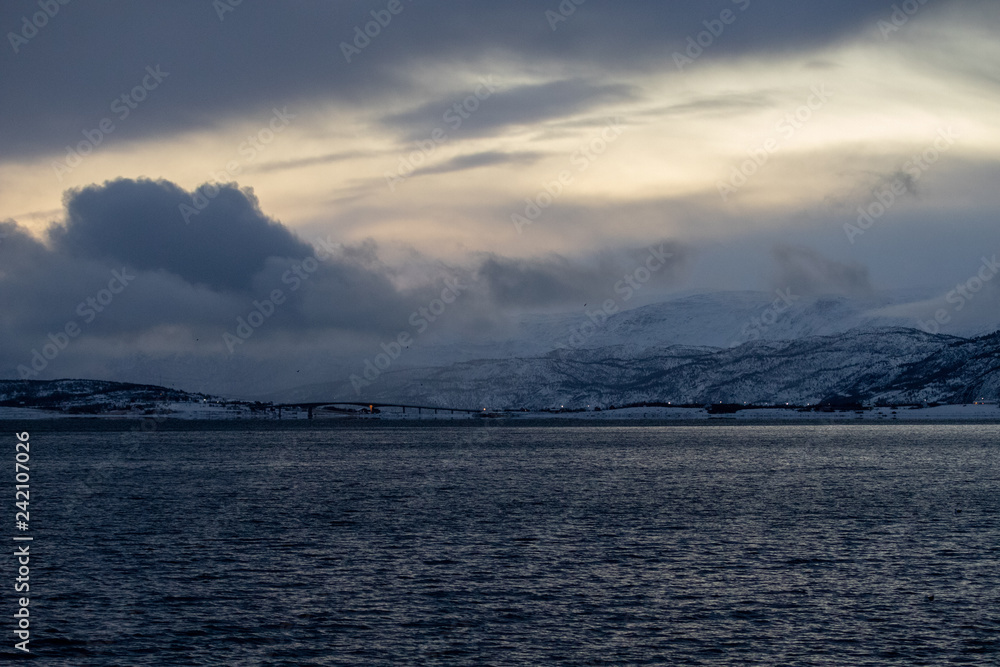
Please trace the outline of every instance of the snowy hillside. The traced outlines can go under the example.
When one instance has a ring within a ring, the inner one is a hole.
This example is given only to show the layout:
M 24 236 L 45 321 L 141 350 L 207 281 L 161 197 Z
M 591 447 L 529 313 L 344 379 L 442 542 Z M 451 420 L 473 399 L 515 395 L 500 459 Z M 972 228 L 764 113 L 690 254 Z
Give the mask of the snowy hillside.
M 972 340 L 900 328 L 860 328 L 835 336 L 812 336 L 790 341 L 755 341 L 732 348 L 650 347 L 638 353 L 628 346 L 553 351 L 542 356 L 475 360 L 434 368 L 408 369 L 385 373 L 363 389 L 366 400 L 393 400 L 473 408 L 522 408 L 579 407 L 642 402 L 707 403 L 808 404 L 833 401 L 911 403 L 940 401 L 952 403 L 1000 399 L 1000 334 Z M 344 394 L 344 386 L 314 389 L 327 396 Z
M 498 341 L 416 347 L 399 362 L 382 371 L 356 364 L 350 373 L 339 373 L 322 382 L 255 397 L 278 403 L 368 401 L 483 409 L 520 409 L 579 408 L 640 403 L 806 405 L 831 402 L 908 404 L 928 402 L 957 403 L 1000 400 L 1000 332 L 974 338 L 927 333 L 916 328 L 913 313 L 924 313 L 931 302 L 918 296 L 903 294 L 864 301 L 835 297 L 803 299 L 781 293 L 732 292 L 689 296 L 605 316 L 588 303 L 584 315 L 534 315 L 521 318 L 516 328 Z M 52 407 L 76 413 L 117 411 L 131 413 L 170 403 L 173 413 L 192 406 L 260 410 L 260 403 L 234 407 L 210 397 L 152 386 L 62 379 L 54 382 L 0 381 L 0 407 Z

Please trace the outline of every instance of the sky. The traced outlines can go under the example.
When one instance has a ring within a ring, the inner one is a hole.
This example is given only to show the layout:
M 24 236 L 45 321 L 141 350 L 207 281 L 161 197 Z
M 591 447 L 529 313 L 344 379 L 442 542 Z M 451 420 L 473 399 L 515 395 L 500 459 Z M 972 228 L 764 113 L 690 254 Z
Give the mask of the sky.
M 696 292 L 787 289 L 860 298 L 899 289 L 942 295 L 989 268 L 1000 243 L 998 227 L 1000 132 L 1000 8 L 993 2 L 928 0 L 804 3 L 793 0 L 476 2 L 403 0 L 271 3 L 259 1 L 73 2 L 17 0 L 0 6 L 0 82 L 0 378 L 86 377 L 179 385 L 187 389 L 248 394 L 326 380 L 378 355 L 450 341 L 500 338 L 519 317 L 576 312 L 624 293 L 623 278 L 638 280 L 630 307 Z

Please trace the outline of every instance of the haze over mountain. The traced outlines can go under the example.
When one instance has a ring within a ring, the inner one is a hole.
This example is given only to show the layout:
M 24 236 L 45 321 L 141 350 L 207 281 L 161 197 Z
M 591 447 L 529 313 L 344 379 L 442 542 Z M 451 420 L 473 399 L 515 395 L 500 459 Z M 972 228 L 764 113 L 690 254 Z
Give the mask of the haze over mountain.
M 729 293 L 686 297 L 613 315 L 592 330 L 590 318 L 577 316 L 526 318 L 519 332 L 522 337 L 478 345 L 445 345 L 429 348 L 401 363 L 380 367 L 389 356 L 356 364 L 351 376 L 267 395 L 274 400 L 377 400 L 463 407 L 543 408 L 596 406 L 639 402 L 797 404 L 842 401 L 905 403 L 997 400 L 1000 383 L 1000 335 L 986 323 L 963 332 L 970 338 L 922 332 L 900 315 L 915 304 L 889 298 L 861 303 L 842 298 L 803 299 L 776 313 L 777 302 L 760 293 Z

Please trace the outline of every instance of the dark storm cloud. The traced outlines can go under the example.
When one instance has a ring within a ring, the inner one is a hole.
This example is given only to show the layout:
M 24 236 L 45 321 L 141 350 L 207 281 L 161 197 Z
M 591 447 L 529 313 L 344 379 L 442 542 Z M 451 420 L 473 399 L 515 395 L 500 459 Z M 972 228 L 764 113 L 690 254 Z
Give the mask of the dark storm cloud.
M 458 93 L 430 102 L 410 111 L 385 117 L 382 123 L 404 133 L 407 139 L 414 140 L 427 139 L 435 129 L 460 131 L 462 137 L 474 137 L 491 134 L 508 126 L 533 124 L 586 111 L 592 108 L 633 99 L 639 94 L 633 87 L 619 84 L 602 84 L 574 79 L 535 85 L 526 85 L 496 92 L 483 99 L 476 98 L 474 108 L 471 104 L 462 109 L 464 96 Z
M 520 260 L 494 255 L 482 256 L 462 266 L 450 266 L 412 251 L 404 266 L 387 264 L 374 241 L 342 246 L 333 239 L 302 239 L 263 214 L 250 193 L 228 185 L 187 225 L 177 208 L 192 195 L 168 181 L 120 180 L 67 193 L 65 221 L 50 231 L 47 246 L 11 220 L 0 224 L 0 348 L 0 377 L 19 377 L 22 368 L 38 367 L 38 377 L 102 376 L 136 358 L 153 365 L 179 363 L 229 374 L 235 353 L 265 359 L 276 368 L 309 362 L 309 353 L 321 357 L 316 363 L 345 358 L 413 329 L 413 314 L 429 307 L 449 284 L 459 296 L 432 335 L 450 331 L 469 335 L 523 308 L 564 307 L 613 296 L 614 284 L 658 256 L 649 287 L 671 282 L 684 258 L 683 248 L 667 242 L 649 248 L 602 252 L 597 257 Z M 222 334 L 234 335 L 239 321 L 253 312 L 263 313 L 265 322 L 244 342 L 228 351 Z M 79 328 L 70 344 L 53 358 L 41 359 L 34 354 L 48 344 L 50 351 L 70 323 Z
M 790 289 L 792 293 L 804 296 L 839 295 L 854 297 L 867 297 L 874 293 L 867 268 L 856 262 L 844 263 L 829 259 L 812 249 L 806 247 L 781 245 L 775 247 L 772 254 L 778 265 L 778 274 L 774 284 L 779 289 Z
M 263 215 L 251 191 L 242 191 L 231 185 L 221 185 L 218 192 L 200 212 L 192 206 L 193 195 L 166 181 L 121 179 L 71 192 L 66 197 L 67 219 L 65 225 L 51 230 L 52 241 L 58 248 L 81 257 L 127 264 L 140 270 L 166 270 L 192 283 L 200 283 L 215 288 L 246 289 L 269 257 L 303 258 L 312 253 L 310 247 L 296 238 L 289 230 Z M 186 218 L 182 213 L 182 205 L 195 210 Z
M 130 278 L 116 301 L 130 301 L 128 307 L 115 307 L 93 325 L 126 336 L 160 326 L 180 326 L 195 329 L 223 328 L 255 299 L 266 298 L 275 288 L 295 297 L 286 311 L 286 324 L 314 327 L 335 327 L 356 331 L 374 331 L 395 326 L 408 312 L 410 296 L 422 296 L 423 285 L 407 291 L 393 286 L 394 271 L 380 262 L 374 245 L 342 246 L 329 238 L 305 241 L 261 212 L 251 192 L 226 185 L 188 225 L 178 210 L 179 203 L 190 204 L 192 195 L 167 181 L 120 180 L 66 194 L 66 221 L 50 229 L 48 247 L 12 221 L 0 224 L 0 294 L 3 298 L 5 323 L 13 329 L 36 330 L 36 336 L 74 316 L 75 305 L 103 289 L 116 272 Z M 310 291 L 323 297 L 310 304 L 300 297 Z
M 546 71 L 590 71 L 593 77 L 613 82 L 619 73 L 676 69 L 671 55 L 734 2 L 686 2 L 589 0 L 553 31 L 544 12 L 558 9 L 558 1 L 521 0 L 497 3 L 444 0 L 432 3 L 403 1 L 403 10 L 348 64 L 340 44 L 354 40 L 355 28 L 372 20 L 371 11 L 384 11 L 386 1 L 330 3 L 318 0 L 284 3 L 245 1 L 219 17 L 216 4 L 201 0 L 131 3 L 97 1 L 66 4 L 15 53 L 7 38 L 1 51 L 5 93 L 0 98 L 0 152 L 7 155 L 53 152 L 80 141 L 83 130 L 92 130 L 105 117 L 116 123 L 108 143 L 141 136 L 162 136 L 178 130 L 211 127 L 230 117 L 321 98 L 352 106 L 368 106 L 420 91 L 421 87 L 406 71 L 462 62 L 489 75 L 492 62 L 522 64 L 543 75 Z M 799 0 L 753 0 L 701 57 L 707 59 L 818 45 L 869 26 L 891 12 L 891 3 L 851 0 L 835 3 L 804 3 Z M 537 120 L 560 112 L 555 101 L 529 99 L 528 88 L 520 96 L 527 108 L 492 111 L 488 125 Z M 170 74 L 124 119 L 111 109 L 116 99 L 141 83 L 149 65 Z M 39 11 L 34 0 L 0 3 L 0 27 L 4 34 L 21 31 L 23 18 Z M 534 93 L 560 99 L 569 109 L 587 103 L 586 89 L 561 83 Z
M 11 332 L 20 329 L 29 330 L 52 325 L 52 310 L 69 309 L 76 304 L 65 297 L 66 287 L 64 280 L 74 284 L 83 279 L 91 267 L 79 262 L 68 273 L 55 263 L 51 252 L 14 221 L 0 223 L 0 290 L 4 306 L 0 311 L 0 320 L 3 324 L 4 347 L 16 345 Z
M 493 151 L 487 151 L 478 153 L 458 156 L 440 164 L 416 170 L 412 176 L 449 173 L 490 166 L 510 164 L 523 165 L 532 164 L 544 155 L 537 152 L 518 152 L 508 153 Z

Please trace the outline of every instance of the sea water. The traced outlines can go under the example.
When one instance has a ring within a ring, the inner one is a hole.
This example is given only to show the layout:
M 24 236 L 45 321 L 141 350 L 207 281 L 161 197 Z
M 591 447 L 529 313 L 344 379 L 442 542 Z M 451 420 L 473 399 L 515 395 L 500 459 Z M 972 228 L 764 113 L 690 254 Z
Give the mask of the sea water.
M 312 426 L 261 430 L 248 423 L 142 431 L 36 430 L 31 435 L 31 652 L 46 665 L 443 665 L 608 664 L 733 665 L 885 665 L 996 664 L 1000 659 L 1000 460 L 996 426 L 958 425 L 507 427 L 482 421 L 463 427 Z M 3 655 L 13 655 L 13 621 L 8 617 Z M 12 557 L 2 558 L 5 589 L 15 576 Z M 12 613 L 15 595 L 9 590 L 4 602 Z

